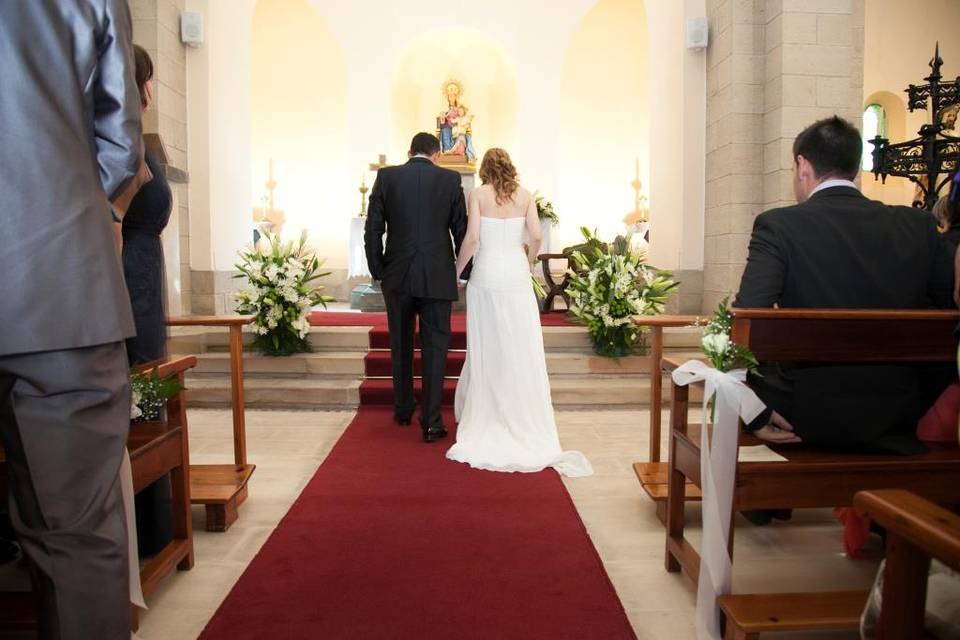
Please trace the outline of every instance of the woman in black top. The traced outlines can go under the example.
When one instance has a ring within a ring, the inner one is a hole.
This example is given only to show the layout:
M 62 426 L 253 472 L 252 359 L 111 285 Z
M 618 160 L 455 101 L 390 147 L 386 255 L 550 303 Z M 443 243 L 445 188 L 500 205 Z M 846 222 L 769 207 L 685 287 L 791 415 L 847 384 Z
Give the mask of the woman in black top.
M 937 219 L 938 224 L 943 231 L 942 236 L 951 246 L 955 251 L 960 243 L 960 199 L 954 195 L 956 188 L 952 188 L 948 195 L 940 197 L 933 207 L 933 213 Z
M 137 336 L 127 340 L 128 359 L 132 366 L 161 358 L 166 355 L 166 315 L 164 301 L 164 269 L 163 250 L 160 236 L 167 224 L 171 213 L 172 193 L 161 168 L 148 150 L 144 158 L 154 178 L 141 187 L 131 202 L 122 223 L 123 248 L 122 258 L 126 282 L 131 300 Z M 173 532 L 170 479 L 167 475 L 136 495 L 136 515 L 140 556 L 156 555 L 172 538 Z M 144 111 L 148 107 L 152 98 L 153 63 L 145 50 L 138 46 L 135 48 L 136 78 Z

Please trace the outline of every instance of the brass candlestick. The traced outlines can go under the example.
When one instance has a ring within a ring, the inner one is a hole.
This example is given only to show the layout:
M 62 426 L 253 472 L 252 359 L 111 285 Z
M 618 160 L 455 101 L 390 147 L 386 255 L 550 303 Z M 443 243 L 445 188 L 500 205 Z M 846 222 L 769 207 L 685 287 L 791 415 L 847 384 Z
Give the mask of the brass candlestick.
M 361 185 L 358 189 L 361 195 L 361 210 L 358 216 L 362 218 L 366 217 L 366 195 L 369 190 L 365 183 L 365 176 L 362 176 L 362 181 Z

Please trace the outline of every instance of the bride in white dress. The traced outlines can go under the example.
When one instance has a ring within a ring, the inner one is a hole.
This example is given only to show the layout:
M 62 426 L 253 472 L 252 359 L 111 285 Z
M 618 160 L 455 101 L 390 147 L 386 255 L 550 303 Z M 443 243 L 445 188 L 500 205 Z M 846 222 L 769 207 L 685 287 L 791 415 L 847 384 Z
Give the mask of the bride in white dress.
M 458 424 L 456 443 L 447 451 L 447 457 L 479 469 L 512 472 L 535 472 L 551 466 L 565 476 L 588 476 L 594 471 L 582 452 L 562 451 L 554 418 L 539 312 L 531 282 L 531 269 L 542 238 L 534 198 L 517 183 L 516 171 L 507 153 L 501 149 L 489 149 L 484 156 L 479 173 L 484 185 L 470 192 L 468 203 L 468 229 L 457 263 L 458 276 L 472 257 L 474 262 L 467 289 L 467 356 L 456 391 L 455 413 Z M 524 228 L 529 236 L 528 246 L 524 246 Z

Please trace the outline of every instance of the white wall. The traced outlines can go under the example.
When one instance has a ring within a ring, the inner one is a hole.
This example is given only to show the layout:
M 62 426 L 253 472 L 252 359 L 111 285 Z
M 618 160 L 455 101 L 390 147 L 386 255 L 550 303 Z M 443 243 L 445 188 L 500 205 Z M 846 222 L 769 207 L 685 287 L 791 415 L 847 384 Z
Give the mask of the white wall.
M 323 193 L 323 216 L 348 218 L 357 213 L 359 177 L 378 153 L 387 153 L 389 162 L 402 162 L 409 136 L 397 132 L 409 125 L 395 107 L 395 79 L 409 72 L 403 66 L 420 44 L 463 32 L 499 55 L 516 85 L 515 114 L 509 126 L 492 126 L 504 140 L 488 140 L 483 113 L 474 107 L 477 152 L 495 144 L 510 149 L 526 185 L 558 198 L 561 83 L 564 57 L 574 33 L 598 0 L 533 1 L 489 0 L 480 7 L 433 0 L 404 3 L 381 0 L 328 1 L 310 0 L 342 51 L 346 66 L 346 128 L 350 142 L 342 160 L 348 179 L 339 193 Z M 188 9 L 205 13 L 207 40 L 201 49 L 188 52 L 191 200 L 191 264 L 194 269 L 230 270 L 237 248 L 248 241 L 251 210 L 263 190 L 251 161 L 251 23 L 256 0 L 188 0 Z M 649 26 L 649 105 L 638 105 L 638 113 L 648 109 L 650 154 L 656 160 L 642 159 L 651 206 L 652 261 L 667 268 L 702 268 L 704 97 L 704 54 L 683 47 L 685 17 L 704 14 L 703 0 L 647 0 L 644 4 Z M 632 208 L 633 161 L 622 167 L 623 201 L 607 205 L 595 215 L 617 221 Z M 330 268 L 345 267 L 347 238 L 324 247 Z M 465 101 L 471 108 L 469 78 L 463 78 L 468 85 Z M 284 177 L 279 174 L 278 198 L 282 197 Z M 309 61 L 305 61 L 304 77 L 309 79 Z M 437 81 L 437 106 L 443 106 Z M 562 237 L 573 237 L 569 229 L 563 229 Z M 555 202 L 562 217 L 564 203 Z M 432 120 L 421 127 L 430 131 Z
M 930 122 L 931 114 L 927 111 L 918 110 L 912 113 L 906 110 L 906 95 L 904 91 L 909 84 L 922 84 L 930 71 L 928 64 L 933 57 L 935 43 L 939 40 L 941 57 L 946 61 L 941 70 L 945 80 L 956 79 L 960 73 L 960 0 L 867 0 L 865 4 L 865 32 L 864 105 L 873 97 L 881 96 L 881 104 L 888 108 L 899 108 L 899 113 L 890 114 L 894 121 L 890 138 L 892 144 L 915 138 L 921 126 Z M 914 184 L 903 178 L 888 178 L 885 187 L 869 173 L 862 176 L 863 189 L 868 196 L 884 200 L 892 204 L 910 204 L 914 191 Z
M 191 220 L 191 267 L 196 270 L 230 270 L 235 262 L 237 250 L 250 240 L 248 221 L 253 203 L 251 184 L 250 59 L 251 19 L 256 0 L 188 0 L 187 9 L 204 15 L 205 43 L 201 48 L 189 51 L 187 60 L 188 108 L 188 132 Z

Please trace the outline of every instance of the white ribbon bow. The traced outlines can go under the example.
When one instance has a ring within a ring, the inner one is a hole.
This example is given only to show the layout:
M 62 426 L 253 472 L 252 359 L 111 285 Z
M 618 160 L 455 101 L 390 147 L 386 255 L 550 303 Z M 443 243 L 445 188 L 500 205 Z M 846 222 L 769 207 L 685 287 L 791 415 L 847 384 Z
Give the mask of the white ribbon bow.
M 701 381 L 705 383 L 703 398 L 701 432 L 702 547 L 697 596 L 696 625 L 698 638 L 720 640 L 721 636 L 717 597 L 730 592 L 732 583 L 732 563 L 728 550 L 735 476 L 738 457 L 738 417 L 749 423 L 765 409 L 765 405 L 745 383 L 746 370 L 740 369 L 725 373 L 696 360 L 690 360 L 672 372 L 672 378 L 675 384 L 682 386 Z M 716 396 L 713 436 L 712 442 L 708 435 L 708 401 Z

